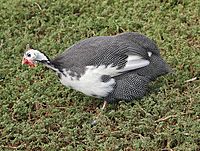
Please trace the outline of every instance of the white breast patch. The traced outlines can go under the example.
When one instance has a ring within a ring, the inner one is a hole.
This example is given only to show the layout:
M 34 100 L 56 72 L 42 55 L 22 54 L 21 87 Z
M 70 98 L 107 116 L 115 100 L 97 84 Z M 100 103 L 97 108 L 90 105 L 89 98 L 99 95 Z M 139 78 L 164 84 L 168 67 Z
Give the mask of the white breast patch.
M 64 71 L 65 77 L 62 73 L 60 80 L 62 84 L 68 87 L 72 87 L 72 88 L 81 92 L 89 96 L 91 96 L 95 95 L 101 97 L 106 97 L 113 89 L 113 85 L 115 84 L 115 80 L 113 79 L 112 79 L 107 82 L 102 82 L 101 76 L 102 77 L 108 69 L 101 66 L 98 67 L 90 66 L 88 66 L 84 74 L 78 79 L 77 77 L 73 77 L 69 75 L 70 71 Z

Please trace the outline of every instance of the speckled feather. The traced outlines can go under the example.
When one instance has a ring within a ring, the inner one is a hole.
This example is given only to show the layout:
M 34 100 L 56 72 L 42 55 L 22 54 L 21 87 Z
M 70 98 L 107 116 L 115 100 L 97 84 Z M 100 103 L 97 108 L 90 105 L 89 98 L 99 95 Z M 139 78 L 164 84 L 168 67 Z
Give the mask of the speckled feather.
M 112 102 L 118 100 L 130 100 L 142 98 L 147 92 L 148 87 L 148 83 L 151 81 L 148 78 L 141 76 L 140 75 L 129 72 L 129 73 L 121 75 L 115 78 L 117 82 L 116 83 L 114 90 L 104 99 L 108 101 L 108 102 Z

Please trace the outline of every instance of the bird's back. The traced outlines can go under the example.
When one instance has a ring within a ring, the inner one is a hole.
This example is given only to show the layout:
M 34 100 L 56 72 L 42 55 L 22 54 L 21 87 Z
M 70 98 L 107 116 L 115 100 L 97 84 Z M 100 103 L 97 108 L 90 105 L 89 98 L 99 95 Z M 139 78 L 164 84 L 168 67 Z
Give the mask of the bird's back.
M 104 36 L 92 37 L 81 41 L 76 44 L 73 45 L 64 52 L 51 61 L 53 62 L 52 63 L 56 65 L 60 68 L 66 68 L 68 69 L 73 67 L 74 66 L 82 68 L 82 67 L 92 65 L 98 66 L 99 65 L 109 65 L 112 63 L 113 66 L 117 66 L 120 68 L 124 67 L 127 59 L 128 55 L 132 55 L 136 54 L 141 56 L 144 58 L 148 59 L 148 54 L 146 52 L 151 51 L 156 54 L 159 54 L 159 51 L 154 43 L 149 39 L 144 36 L 137 33 L 131 33 L 133 32 L 129 33 L 125 33 L 114 36 Z M 139 40 L 143 40 L 142 42 Z

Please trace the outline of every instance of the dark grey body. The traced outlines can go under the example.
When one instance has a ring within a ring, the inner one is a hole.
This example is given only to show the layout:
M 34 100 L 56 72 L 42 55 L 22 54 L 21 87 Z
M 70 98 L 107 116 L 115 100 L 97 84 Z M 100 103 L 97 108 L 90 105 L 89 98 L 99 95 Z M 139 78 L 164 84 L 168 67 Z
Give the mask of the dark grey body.
M 119 69 L 122 69 L 126 64 L 128 55 L 133 55 L 137 54 L 150 61 L 149 65 L 145 67 L 125 72 L 120 75 L 113 77 L 111 77 L 115 79 L 116 83 L 112 92 L 107 96 L 103 98 L 107 101 L 112 101 L 121 99 L 126 100 L 132 100 L 138 98 L 142 98 L 147 91 L 147 87 L 149 82 L 156 79 L 157 77 L 165 74 L 169 72 L 169 67 L 161 57 L 159 50 L 155 43 L 151 40 L 145 36 L 138 33 L 128 32 L 130 33 L 125 33 L 114 36 L 106 36 L 94 37 L 81 41 L 67 49 L 65 52 L 58 56 L 53 60 L 51 60 L 52 65 L 57 68 L 61 71 L 64 69 L 72 71 L 72 75 L 75 74 L 79 76 L 85 72 L 85 66 L 94 66 L 105 65 L 107 66 L 111 64 L 114 66 L 118 66 Z M 105 74 L 102 78 L 103 82 L 105 79 L 105 82 L 111 78 L 110 76 Z M 150 58 L 147 52 L 152 52 L 152 56 Z

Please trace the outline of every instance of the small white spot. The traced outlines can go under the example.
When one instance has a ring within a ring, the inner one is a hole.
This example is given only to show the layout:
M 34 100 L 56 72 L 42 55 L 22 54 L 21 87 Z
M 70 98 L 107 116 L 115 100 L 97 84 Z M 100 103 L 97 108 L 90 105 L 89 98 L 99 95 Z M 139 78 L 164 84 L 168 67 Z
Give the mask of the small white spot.
M 148 52 L 148 56 L 151 57 L 152 53 L 153 52 Z

